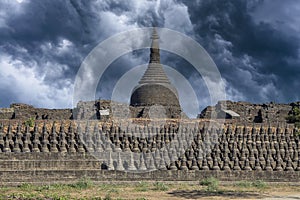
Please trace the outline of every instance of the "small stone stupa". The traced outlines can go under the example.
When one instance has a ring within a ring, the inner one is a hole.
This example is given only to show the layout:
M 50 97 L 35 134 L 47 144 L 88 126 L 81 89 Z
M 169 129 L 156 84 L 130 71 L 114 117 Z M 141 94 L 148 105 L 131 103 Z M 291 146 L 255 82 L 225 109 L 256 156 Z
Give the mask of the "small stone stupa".
M 155 28 L 154 27 L 153 33 L 151 38 L 152 42 L 150 50 L 150 60 L 147 68 L 144 74 L 139 83 L 133 90 L 131 97 L 130 104 L 133 108 L 131 113 L 133 118 L 180 118 L 181 114 L 181 108 L 179 103 L 178 94 L 176 88 L 172 86 L 160 62 L 159 37 Z

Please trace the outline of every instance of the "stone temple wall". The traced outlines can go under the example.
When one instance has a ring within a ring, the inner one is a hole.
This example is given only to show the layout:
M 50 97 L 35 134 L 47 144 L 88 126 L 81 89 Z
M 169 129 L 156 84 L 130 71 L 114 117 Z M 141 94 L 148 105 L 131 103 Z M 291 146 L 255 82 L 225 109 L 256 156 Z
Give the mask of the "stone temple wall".
M 19 104 L 11 104 L 10 108 L 0 108 L 0 119 L 12 119 L 27 120 L 31 118 L 35 120 L 56 120 L 67 119 L 71 119 L 73 118 L 72 111 L 71 109 L 52 109 L 36 108 L 30 105 L 25 104 L 21 104 L 17 103 Z
M 258 126 L 248 127 L 230 125 L 218 127 L 203 121 L 192 120 L 179 123 L 175 121 L 167 122 L 163 125 L 131 124 L 125 122 L 71 121 L 56 122 L 52 121 L 37 121 L 34 127 L 25 126 L 16 121 L 2 121 L 0 128 L 0 183 L 5 184 L 14 184 L 22 182 L 37 182 L 42 177 L 45 182 L 58 181 L 71 181 L 84 176 L 89 177 L 93 180 L 101 181 L 114 180 L 198 180 L 209 175 L 214 176 L 222 180 L 242 180 L 260 179 L 268 181 L 300 181 L 300 139 L 297 131 L 293 126 L 275 127 L 262 127 Z
M 68 120 L 72 119 L 81 120 L 98 120 L 105 121 L 114 118 L 126 119 L 139 117 L 140 118 L 152 118 L 155 116 L 162 116 L 162 118 L 166 118 L 168 116 L 172 116 L 172 118 L 187 118 L 187 116 L 181 111 L 180 107 L 172 107 L 168 106 L 162 107 L 156 106 L 143 106 L 136 107 L 130 106 L 124 103 L 120 103 L 107 100 L 98 100 L 94 101 L 85 101 L 87 102 L 80 101 L 74 109 L 50 109 L 36 108 L 30 105 L 24 104 L 12 104 L 10 108 L 0 108 L 0 119 L 15 119 L 27 121 L 31 118 L 34 120 Z M 107 111 L 108 115 L 101 115 L 101 111 Z M 158 107 L 157 111 L 154 109 Z
M 156 109 L 152 107 L 143 106 L 137 107 L 130 106 L 123 103 L 114 102 L 109 100 L 94 100 L 96 101 L 79 102 L 74 109 L 51 109 L 35 108 L 32 106 L 24 104 L 13 104 L 8 108 L 0 108 L 0 119 L 12 119 L 27 120 L 31 118 L 38 120 L 67 120 L 71 119 L 82 120 L 100 120 L 105 121 L 114 118 L 133 118 L 137 117 L 142 118 L 153 118 L 151 116 L 152 112 L 154 116 L 172 116 L 172 118 L 187 118 L 187 116 L 183 113 L 179 107 L 164 107 L 164 109 Z M 200 113 L 198 117 L 203 119 L 218 118 L 218 115 L 222 109 L 231 110 L 240 115 L 240 117 L 232 119 L 227 119 L 227 123 L 248 123 L 246 124 L 257 123 L 270 124 L 275 127 L 278 124 L 284 125 L 286 122 L 286 118 L 293 108 L 294 107 L 300 107 L 300 102 L 298 102 L 287 104 L 277 104 L 273 103 L 263 104 L 253 104 L 246 102 L 219 101 L 217 105 L 207 107 Z M 109 115 L 101 115 L 101 111 L 107 111 Z M 157 113 L 157 111 L 162 112 L 163 113 Z
M 254 104 L 246 102 L 219 101 L 215 106 L 209 106 L 203 110 L 199 116 L 199 118 L 209 118 L 212 116 L 217 118 L 218 113 L 223 109 L 227 110 L 231 110 L 235 112 L 241 116 L 232 120 L 236 122 L 249 123 L 262 123 L 275 125 L 280 124 L 286 124 L 286 118 L 291 111 L 295 106 L 300 107 L 300 102 L 298 102 L 287 104 L 278 104 L 274 103 L 258 104 Z

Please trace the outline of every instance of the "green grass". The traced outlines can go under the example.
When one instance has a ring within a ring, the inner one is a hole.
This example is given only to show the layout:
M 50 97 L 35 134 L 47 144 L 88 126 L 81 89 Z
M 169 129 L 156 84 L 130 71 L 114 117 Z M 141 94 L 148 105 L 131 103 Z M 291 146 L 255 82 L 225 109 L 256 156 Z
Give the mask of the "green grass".
M 135 190 L 140 192 L 144 192 L 149 191 L 150 187 L 150 185 L 146 182 L 139 182 L 136 186 Z
M 73 184 L 70 184 L 71 187 L 78 189 L 86 189 L 90 188 L 94 185 L 92 181 L 89 179 L 84 178 L 82 179 L 77 182 Z
M 258 180 L 253 182 L 253 186 L 259 189 L 263 189 L 267 187 L 267 183 L 261 180 Z
M 70 199 L 70 196 L 68 195 L 64 195 L 62 196 L 55 194 L 51 195 L 49 195 L 48 198 L 55 200 L 66 200 Z
M 29 190 L 33 188 L 34 186 L 31 184 L 27 183 L 24 183 L 22 184 L 18 187 L 24 190 Z
M 60 191 L 68 189 L 68 188 L 72 187 L 71 185 L 61 184 L 53 184 L 49 185 L 51 184 L 47 185 L 37 186 L 36 185 L 35 190 L 39 192 L 47 191 L 51 191 L 55 190 L 56 191 Z
M 243 188 L 254 188 L 252 187 L 259 189 L 263 189 L 267 187 L 267 183 L 261 180 L 257 180 L 252 182 L 250 181 L 240 181 L 234 184 L 235 186 Z
M 42 200 L 49 199 L 53 200 L 76 199 L 82 199 L 107 200 L 111 199 L 115 200 L 128 199 L 145 200 L 144 195 L 149 195 L 158 198 L 164 196 L 164 198 L 168 197 L 168 191 L 202 191 L 199 193 L 210 195 L 208 196 L 215 195 L 220 196 L 229 192 L 235 194 L 239 194 L 246 191 L 249 192 L 273 192 L 272 187 L 268 187 L 267 183 L 261 180 L 253 181 L 242 181 L 232 184 L 219 186 L 219 182 L 217 178 L 210 177 L 198 182 L 201 184 L 188 184 L 184 183 L 178 184 L 171 184 L 163 182 L 140 182 L 136 184 L 109 183 L 97 184 L 88 179 L 82 179 L 72 184 L 61 184 L 35 185 L 26 183 L 16 187 L 6 187 L 4 186 L 0 187 L 0 199 L 38 199 Z M 289 190 L 291 186 L 283 186 Z M 291 191 L 295 191 L 294 187 Z
M 154 183 L 154 189 L 153 190 L 161 191 L 165 191 L 169 190 L 169 187 L 165 184 L 161 182 L 158 182 Z
M 106 195 L 103 200 L 112 200 L 110 193 L 106 194 Z
M 141 192 L 146 192 L 150 190 L 155 191 L 165 191 L 169 190 L 169 187 L 164 183 L 160 182 L 156 182 L 152 184 L 150 184 L 146 182 L 140 182 L 136 185 L 135 189 L 136 191 Z
M 211 178 L 202 179 L 204 180 L 200 181 L 200 185 L 204 186 L 208 186 L 206 188 L 206 191 L 211 192 L 218 192 L 219 188 L 219 183 L 218 179 L 217 179 L 213 177 L 209 177 Z
M 234 186 L 244 188 L 249 188 L 253 186 L 252 183 L 253 182 L 245 181 L 240 181 L 236 183 L 235 182 Z

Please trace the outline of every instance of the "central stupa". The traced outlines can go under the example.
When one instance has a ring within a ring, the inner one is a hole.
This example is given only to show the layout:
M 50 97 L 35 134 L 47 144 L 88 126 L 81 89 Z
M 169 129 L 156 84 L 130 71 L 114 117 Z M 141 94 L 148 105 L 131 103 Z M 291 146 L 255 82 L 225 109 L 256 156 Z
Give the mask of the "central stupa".
M 150 50 L 150 60 L 147 68 L 145 72 L 138 85 L 134 88 L 131 96 L 130 105 L 135 108 L 132 113 L 132 117 L 136 118 L 137 117 L 149 118 L 151 114 L 151 111 L 154 111 L 154 117 L 177 118 L 181 117 L 181 110 L 179 102 L 178 95 L 176 88 L 172 85 L 167 76 L 160 62 L 159 37 L 155 28 L 154 27 L 153 33 L 151 38 L 152 42 Z

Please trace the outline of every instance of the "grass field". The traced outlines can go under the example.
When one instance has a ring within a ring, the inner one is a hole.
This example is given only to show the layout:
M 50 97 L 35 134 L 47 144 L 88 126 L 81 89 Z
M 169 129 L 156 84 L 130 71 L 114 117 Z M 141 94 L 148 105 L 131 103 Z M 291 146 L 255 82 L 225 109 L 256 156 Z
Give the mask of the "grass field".
M 133 199 L 137 200 L 154 199 L 237 199 L 300 199 L 300 187 L 283 184 L 269 184 L 262 181 L 249 182 L 245 181 L 230 183 L 219 183 L 215 178 L 209 178 L 193 184 L 185 183 L 142 182 L 136 183 L 112 183 L 96 184 L 89 180 L 83 179 L 76 183 L 70 184 L 33 185 L 29 184 L 25 184 L 15 187 L 0 187 L 0 199 L 47 199 L 51 200 L 78 199 L 110 200 L 111 199 Z

